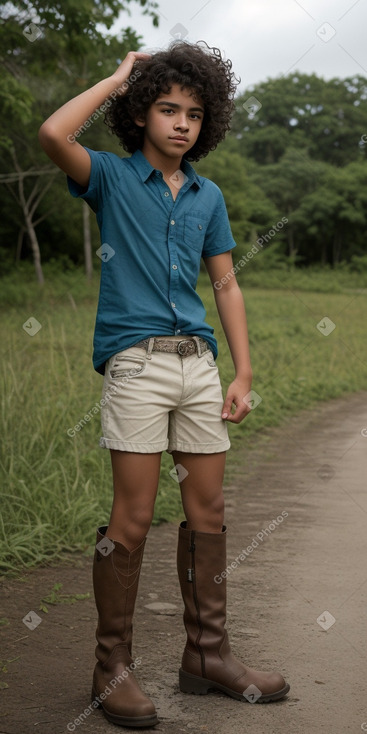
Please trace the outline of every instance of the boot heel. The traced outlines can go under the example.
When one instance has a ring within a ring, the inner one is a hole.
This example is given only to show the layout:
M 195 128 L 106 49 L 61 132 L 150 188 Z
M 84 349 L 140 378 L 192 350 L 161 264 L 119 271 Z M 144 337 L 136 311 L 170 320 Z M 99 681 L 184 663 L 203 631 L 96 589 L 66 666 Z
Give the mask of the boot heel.
M 95 693 L 93 688 L 92 687 L 91 696 L 91 701 L 93 704 L 96 700 L 98 710 L 99 709 L 102 708 L 102 705 L 100 701 L 98 699 L 97 701 L 97 696 Z
M 208 693 L 211 686 L 210 682 L 197 676 L 187 673 L 181 669 L 179 671 L 179 687 L 181 692 L 194 694 L 199 695 L 203 695 Z

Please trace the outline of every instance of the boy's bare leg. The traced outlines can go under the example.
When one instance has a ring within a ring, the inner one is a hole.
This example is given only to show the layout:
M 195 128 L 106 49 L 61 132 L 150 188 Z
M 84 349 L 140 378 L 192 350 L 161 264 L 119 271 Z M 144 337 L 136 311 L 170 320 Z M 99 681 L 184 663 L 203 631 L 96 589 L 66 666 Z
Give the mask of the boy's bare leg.
M 145 454 L 114 450 L 110 450 L 113 474 L 114 496 L 109 525 L 106 534 L 110 538 L 121 543 L 130 551 L 136 549 L 144 539 L 151 525 L 159 480 L 161 453 Z
M 201 532 L 220 533 L 223 525 L 224 511 L 223 482 L 226 456 L 226 452 L 210 454 L 197 454 L 176 451 L 172 452 L 175 465 L 179 464 L 183 466 L 188 473 L 180 483 L 183 507 L 187 522 L 187 529 Z

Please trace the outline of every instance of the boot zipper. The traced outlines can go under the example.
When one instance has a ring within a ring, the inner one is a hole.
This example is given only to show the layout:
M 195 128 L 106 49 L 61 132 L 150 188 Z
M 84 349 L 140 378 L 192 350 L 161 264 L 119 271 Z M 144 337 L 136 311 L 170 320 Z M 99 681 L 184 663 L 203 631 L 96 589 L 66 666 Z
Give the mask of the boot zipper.
M 190 542 L 189 551 L 192 557 L 192 568 L 187 570 L 188 572 L 188 581 L 191 581 L 193 584 L 193 597 L 197 614 L 197 618 L 198 628 L 199 629 L 195 644 L 199 652 L 201 659 L 202 677 L 206 678 L 205 669 L 205 661 L 204 652 L 200 645 L 200 641 L 203 631 L 203 627 L 201 622 L 199 602 L 197 594 L 196 584 L 195 563 L 195 531 L 191 531 L 191 538 Z

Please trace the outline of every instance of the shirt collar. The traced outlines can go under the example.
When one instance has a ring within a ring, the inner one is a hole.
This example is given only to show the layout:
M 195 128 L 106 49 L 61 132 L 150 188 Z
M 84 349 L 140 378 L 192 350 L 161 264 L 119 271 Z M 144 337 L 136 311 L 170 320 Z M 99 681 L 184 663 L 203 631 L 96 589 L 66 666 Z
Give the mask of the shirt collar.
M 145 183 L 155 170 L 146 158 L 140 149 L 132 153 L 131 160 L 142 182 Z M 195 184 L 199 189 L 201 186 L 201 182 L 199 176 L 189 162 L 184 159 L 183 158 L 181 167 L 184 173 L 190 181 L 190 185 Z

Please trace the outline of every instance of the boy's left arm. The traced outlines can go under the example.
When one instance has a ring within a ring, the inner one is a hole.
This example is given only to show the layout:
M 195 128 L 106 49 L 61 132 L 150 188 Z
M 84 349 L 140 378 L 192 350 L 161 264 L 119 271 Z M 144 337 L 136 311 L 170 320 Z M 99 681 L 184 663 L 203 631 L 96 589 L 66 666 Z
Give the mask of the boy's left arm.
M 250 359 L 248 332 L 244 300 L 235 276 L 231 271 L 233 265 L 231 251 L 213 256 L 204 258 L 205 265 L 211 280 L 213 287 L 217 310 L 222 324 L 231 354 L 236 374 L 235 378 L 228 388 L 222 411 L 222 418 L 234 423 L 240 423 L 250 411 L 250 407 L 244 402 L 244 398 L 251 391 L 252 371 Z M 235 412 L 231 413 L 232 403 L 235 407 Z

